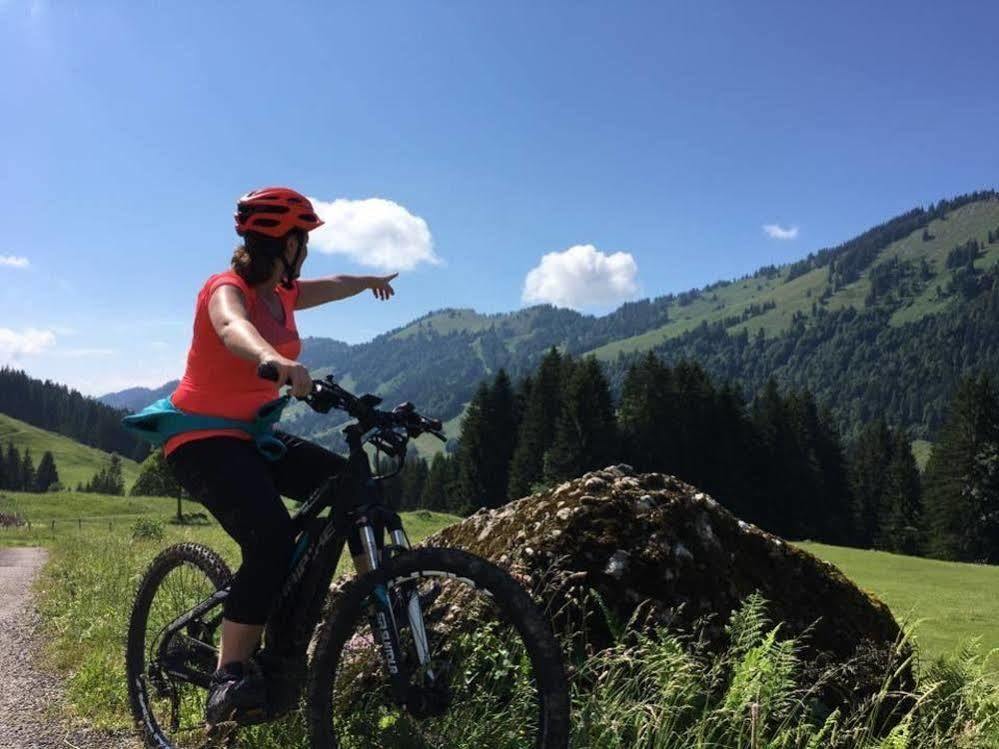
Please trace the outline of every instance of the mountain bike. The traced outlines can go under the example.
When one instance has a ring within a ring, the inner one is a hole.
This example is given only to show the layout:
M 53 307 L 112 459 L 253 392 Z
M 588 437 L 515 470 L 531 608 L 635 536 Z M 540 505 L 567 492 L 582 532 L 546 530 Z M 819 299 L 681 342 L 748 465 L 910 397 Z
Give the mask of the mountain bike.
M 382 500 L 382 483 L 403 469 L 408 441 L 425 433 L 445 440 L 440 422 L 420 415 L 410 403 L 381 411 L 377 395 L 354 396 L 329 378 L 315 381 L 304 401 L 320 414 L 343 409 L 354 420 L 343 429 L 349 451 L 346 470 L 326 480 L 295 513 L 296 547 L 286 580 L 265 626 L 263 642 L 250 663 L 267 680 L 267 714 L 229 725 L 223 743 L 230 745 L 257 728 L 238 728 L 240 722 L 275 721 L 297 710 L 311 746 L 323 749 L 395 748 L 563 749 L 569 745 L 569 699 L 562 653 L 546 617 L 527 592 L 509 573 L 481 558 L 454 548 L 412 548 L 399 515 Z M 230 570 L 218 553 L 200 544 L 184 543 L 167 548 L 154 559 L 138 586 L 128 632 L 126 667 L 131 711 L 148 746 L 169 749 L 206 746 L 203 705 L 217 660 L 223 605 L 229 592 Z M 347 542 L 353 554 L 363 554 L 368 571 L 346 581 L 336 576 L 338 562 Z M 395 460 L 393 470 L 375 475 L 365 444 Z M 276 369 L 261 364 L 259 376 L 276 380 Z

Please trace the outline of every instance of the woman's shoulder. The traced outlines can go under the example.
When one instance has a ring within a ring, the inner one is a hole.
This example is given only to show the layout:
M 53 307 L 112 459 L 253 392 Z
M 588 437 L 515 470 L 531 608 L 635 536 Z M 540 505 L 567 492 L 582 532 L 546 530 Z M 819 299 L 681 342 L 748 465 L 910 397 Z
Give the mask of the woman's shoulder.
M 201 291 L 201 296 L 207 300 L 219 287 L 230 285 L 239 288 L 245 296 L 247 303 L 251 303 L 255 298 L 255 293 L 251 286 L 237 273 L 231 269 L 218 273 L 214 274 L 207 279 L 204 284 Z

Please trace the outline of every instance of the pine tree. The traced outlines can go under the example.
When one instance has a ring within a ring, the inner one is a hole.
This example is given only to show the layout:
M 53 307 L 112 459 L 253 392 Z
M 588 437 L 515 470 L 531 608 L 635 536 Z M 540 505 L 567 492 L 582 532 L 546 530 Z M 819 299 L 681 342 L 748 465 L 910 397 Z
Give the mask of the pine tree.
M 457 454 L 459 498 L 463 506 L 471 509 L 486 506 L 487 493 L 483 466 L 486 461 L 490 443 L 489 428 L 490 390 L 486 382 L 482 382 L 470 402 L 462 421 L 460 441 Z
M 47 492 L 52 485 L 59 483 L 59 478 L 53 455 L 51 451 L 46 451 L 43 456 L 36 473 L 34 491 L 39 492 Z
M 544 456 L 544 472 L 547 480 L 556 481 L 577 477 L 583 473 L 615 462 L 618 456 L 617 427 L 608 383 L 595 357 L 590 356 L 580 362 L 568 383 L 552 446 Z
M 759 455 L 761 460 L 760 483 L 767 488 L 766 501 L 758 509 L 760 519 L 755 521 L 769 531 L 788 537 L 796 536 L 798 531 L 794 516 L 795 487 L 787 469 L 796 459 L 794 452 L 794 439 L 790 426 L 786 405 L 780 394 L 776 381 L 772 377 L 754 401 L 752 408 L 752 420 L 759 444 Z
M 35 486 L 36 478 L 35 470 L 30 451 L 26 446 L 22 461 L 21 478 L 21 484 L 20 489 L 23 491 L 33 491 Z
M 880 549 L 893 552 L 911 555 L 919 554 L 922 549 L 922 499 L 919 473 L 907 433 L 903 430 L 897 430 L 893 436 L 890 459 L 885 473 L 881 503 L 881 518 L 876 546 Z
M 874 548 L 884 513 L 882 505 L 888 468 L 892 458 L 892 439 L 885 420 L 881 417 L 865 426 L 850 450 L 850 480 L 853 503 L 852 514 L 854 543 L 864 548 Z
M 999 393 L 986 374 L 978 378 L 965 378 L 958 387 L 952 402 L 949 417 L 928 462 L 924 482 L 924 497 L 931 535 L 930 548 L 933 553 L 947 559 L 962 561 L 981 561 L 995 557 L 996 549 L 990 546 L 991 509 L 994 499 L 991 494 L 989 469 L 993 452 L 999 444 Z
M 671 436 L 669 432 L 673 424 L 668 415 L 672 374 L 653 353 L 649 352 L 641 361 L 630 366 L 623 382 L 618 416 L 624 452 L 628 462 L 641 471 L 660 471 L 683 475 L 684 470 L 675 465 L 670 465 L 670 460 L 675 454 L 670 448 Z
M 139 475 L 130 492 L 131 496 L 152 496 L 176 498 L 177 502 L 176 516 L 179 521 L 183 520 L 183 508 L 182 503 L 185 493 L 174 476 L 172 471 L 164 458 L 161 450 L 153 450 L 141 465 Z
M 509 482 L 510 466 L 516 444 L 516 407 L 515 398 L 510 380 L 505 370 L 501 368 L 498 372 L 489 391 L 488 408 L 488 425 L 489 441 L 483 468 L 483 477 L 486 494 L 486 506 L 494 508 L 506 503 L 510 498 L 507 493 Z
M 420 501 L 421 507 L 435 511 L 444 511 L 448 509 L 448 495 L 447 490 L 450 477 L 450 472 L 448 464 L 450 460 L 447 455 L 442 452 L 435 455 L 430 465 Z
M 107 477 L 107 489 L 105 493 L 118 496 L 124 495 L 124 480 L 122 470 L 121 457 L 116 453 L 112 453 L 108 466 Z
M 532 486 L 541 481 L 543 474 L 543 455 L 550 447 L 554 438 L 556 423 L 561 406 L 561 386 L 564 367 L 563 358 L 557 349 L 552 347 L 542 360 L 530 390 L 518 430 L 515 450 L 511 462 L 508 494 L 510 498 L 520 498 L 530 493 Z
M 401 480 L 401 487 L 399 509 L 404 510 L 411 510 L 423 507 L 422 497 L 429 471 L 426 460 L 415 454 L 409 454 L 406 459 L 406 463 L 400 476 Z
M 8 486 L 9 489 L 17 491 L 23 489 L 23 466 L 20 454 L 12 442 L 8 442 L 5 461 Z

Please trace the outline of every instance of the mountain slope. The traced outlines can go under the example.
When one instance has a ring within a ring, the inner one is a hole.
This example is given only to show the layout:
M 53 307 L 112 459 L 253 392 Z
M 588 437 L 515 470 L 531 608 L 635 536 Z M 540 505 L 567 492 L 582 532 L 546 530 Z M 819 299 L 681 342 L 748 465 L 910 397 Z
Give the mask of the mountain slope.
M 612 359 L 620 354 L 647 350 L 697 328 L 701 324 L 725 323 L 728 333 L 738 334 L 744 329 L 754 336 L 761 329 L 767 337 L 787 333 L 796 315 L 811 315 L 813 302 L 830 311 L 852 307 L 862 309 L 872 286 L 870 271 L 833 292 L 823 301 L 822 296 L 829 285 L 829 266 L 816 268 L 790 279 L 792 264 L 776 269 L 776 273 L 709 287 L 687 304 L 677 308 L 668 324 L 633 337 L 616 340 L 590 351 L 602 360 Z M 999 229 L 999 199 L 973 201 L 925 225 L 932 239 L 922 240 L 922 227 L 890 244 L 878 253 L 872 269 L 894 260 L 916 264 L 925 258 L 932 274 L 917 292 L 907 295 L 905 304 L 893 312 L 890 323 L 896 326 L 944 311 L 961 300 L 936 295 L 936 286 L 947 284 L 949 271 L 946 267 L 947 254 L 956 246 L 976 237 L 984 246 L 982 254 L 974 263 L 982 271 L 999 260 L 999 243 L 987 244 L 988 233 Z M 741 316 L 755 305 L 761 312 L 738 322 L 731 317 Z
M 322 338 L 305 338 L 302 361 L 317 373 L 331 373 L 354 390 L 376 392 L 390 404 L 410 399 L 423 411 L 446 420 L 457 416 L 479 382 L 503 367 L 515 378 L 532 371 L 546 350 L 554 345 L 575 355 L 594 353 L 608 364 L 617 386 L 630 359 L 650 349 L 668 359 L 691 358 L 701 362 L 713 376 L 741 383 L 748 398 L 772 375 L 784 384 L 811 388 L 850 433 L 873 413 L 885 413 L 896 424 L 913 428 L 915 436 L 932 438 L 953 384 L 964 373 L 999 363 L 994 342 L 999 336 L 999 320 L 990 317 L 999 246 L 999 218 L 999 196 L 981 191 L 904 213 L 834 248 L 822 249 L 797 262 L 780 267 L 768 266 L 745 278 L 626 304 L 601 318 L 543 304 L 505 314 L 483 315 L 467 309 L 441 309 L 358 346 Z M 338 437 L 329 420 L 298 407 L 287 414 L 285 427 L 335 445 Z M 977 252 L 965 245 L 972 240 L 980 246 Z
M 44 430 L 0 413 L 0 443 L 4 448 L 11 441 L 22 454 L 25 448 L 29 448 L 36 468 L 44 452 L 48 450 L 52 452 L 59 473 L 60 483 L 69 488 L 75 488 L 78 482 L 87 483 L 101 467 L 106 464 L 110 457 L 109 453 L 82 444 L 65 436 Z M 122 458 L 122 469 L 127 492 L 139 474 L 139 464 L 127 458 Z
M 114 393 L 108 393 L 96 399 L 114 408 L 135 412 L 140 410 L 154 401 L 167 397 L 173 392 L 180 380 L 173 380 L 158 388 L 154 389 L 142 387 L 131 388 Z

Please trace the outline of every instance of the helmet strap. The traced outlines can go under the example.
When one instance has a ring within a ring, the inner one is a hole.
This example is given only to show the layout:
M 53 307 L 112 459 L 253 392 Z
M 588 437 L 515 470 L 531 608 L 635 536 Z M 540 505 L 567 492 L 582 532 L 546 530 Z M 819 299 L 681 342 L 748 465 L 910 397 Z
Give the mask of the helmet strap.
M 299 276 L 295 269 L 301 256 L 303 245 L 302 237 L 299 234 L 294 259 L 289 263 L 282 251 L 280 258 L 284 266 L 284 272 L 282 276 L 281 284 L 284 288 L 289 290 L 293 288 L 293 283 Z

